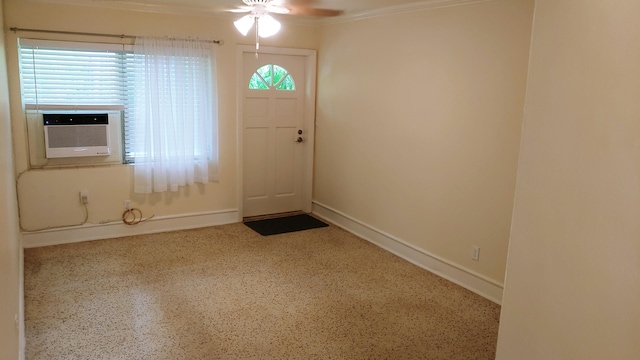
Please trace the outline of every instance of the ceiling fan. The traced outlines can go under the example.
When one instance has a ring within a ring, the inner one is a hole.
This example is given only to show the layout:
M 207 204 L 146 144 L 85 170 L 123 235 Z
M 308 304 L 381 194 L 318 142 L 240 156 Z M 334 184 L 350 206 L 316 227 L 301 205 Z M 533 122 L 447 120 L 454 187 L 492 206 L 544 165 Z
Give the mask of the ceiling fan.
M 319 17 L 328 17 L 341 15 L 344 11 L 340 10 L 315 8 L 313 5 L 317 0 L 241 0 L 245 4 L 229 11 L 237 13 L 249 13 L 233 23 L 242 35 L 246 36 L 251 28 L 255 25 L 256 33 L 256 50 L 259 50 L 259 37 L 265 38 L 275 34 L 281 29 L 281 24 L 269 14 L 301 15 Z
M 280 14 L 301 15 L 324 17 L 337 16 L 342 14 L 343 10 L 325 9 L 313 7 L 317 0 L 241 0 L 245 5 L 236 7 L 236 9 L 228 10 L 232 12 L 250 12 L 255 9 L 262 7 L 262 10 L 267 10 L 268 12 Z

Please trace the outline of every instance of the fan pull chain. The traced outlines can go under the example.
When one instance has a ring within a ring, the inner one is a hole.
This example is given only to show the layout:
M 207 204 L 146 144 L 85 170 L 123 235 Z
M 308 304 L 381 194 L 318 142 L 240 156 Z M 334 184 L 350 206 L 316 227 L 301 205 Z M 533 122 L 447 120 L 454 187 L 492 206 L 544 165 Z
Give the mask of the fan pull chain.
M 259 42 L 259 23 L 258 18 L 256 15 L 255 22 L 255 26 L 256 32 L 255 30 L 256 38 L 256 58 L 258 58 Z

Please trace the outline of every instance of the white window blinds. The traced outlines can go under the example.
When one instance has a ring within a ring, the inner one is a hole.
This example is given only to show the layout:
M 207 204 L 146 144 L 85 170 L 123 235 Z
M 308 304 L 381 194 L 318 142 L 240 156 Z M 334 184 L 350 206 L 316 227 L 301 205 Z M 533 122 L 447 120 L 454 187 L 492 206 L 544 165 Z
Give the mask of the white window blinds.
M 27 109 L 52 107 L 64 105 L 69 106 L 117 106 L 123 109 L 127 98 L 127 87 L 125 75 L 127 71 L 126 51 L 123 45 L 64 42 L 20 39 L 20 67 L 22 83 L 22 99 Z

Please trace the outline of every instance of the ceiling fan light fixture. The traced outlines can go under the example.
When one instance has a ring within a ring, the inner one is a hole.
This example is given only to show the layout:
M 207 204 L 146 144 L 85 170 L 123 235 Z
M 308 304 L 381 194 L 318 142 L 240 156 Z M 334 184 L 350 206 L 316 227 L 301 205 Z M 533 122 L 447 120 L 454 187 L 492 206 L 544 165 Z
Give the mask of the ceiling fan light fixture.
M 235 21 L 234 24 L 237 30 L 244 36 L 246 36 L 253 25 L 255 21 L 255 17 L 252 15 L 246 15 L 241 18 L 240 19 Z
M 264 15 L 258 18 L 259 32 L 259 36 L 263 38 L 269 37 L 274 35 L 280 31 L 281 25 L 276 19 L 269 15 Z

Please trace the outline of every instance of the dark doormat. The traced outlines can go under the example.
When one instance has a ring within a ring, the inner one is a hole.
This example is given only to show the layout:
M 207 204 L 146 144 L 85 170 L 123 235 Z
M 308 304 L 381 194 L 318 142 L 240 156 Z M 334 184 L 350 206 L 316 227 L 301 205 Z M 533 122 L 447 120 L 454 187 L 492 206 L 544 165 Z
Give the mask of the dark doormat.
M 293 232 L 330 226 L 329 225 L 307 214 L 301 214 L 299 215 L 289 216 L 277 218 L 245 222 L 244 224 L 260 234 L 264 236 Z

